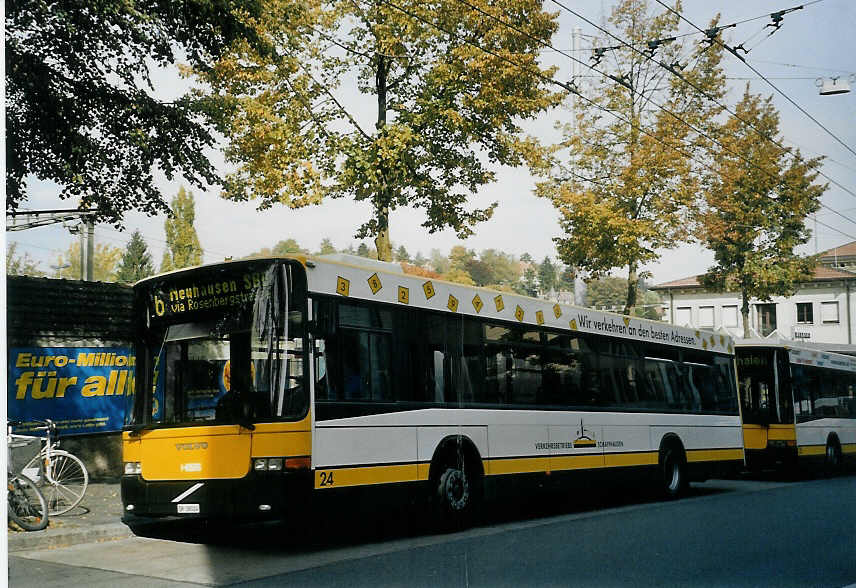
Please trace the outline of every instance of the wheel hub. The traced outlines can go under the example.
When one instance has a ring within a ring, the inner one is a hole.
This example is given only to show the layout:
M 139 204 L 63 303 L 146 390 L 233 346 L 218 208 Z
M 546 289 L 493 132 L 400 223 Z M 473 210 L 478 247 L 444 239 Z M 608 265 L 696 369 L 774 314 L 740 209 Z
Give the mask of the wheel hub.
M 465 509 L 469 501 L 469 485 L 466 477 L 461 470 L 450 470 L 446 472 L 444 483 L 444 493 L 449 506 L 454 510 L 459 511 Z

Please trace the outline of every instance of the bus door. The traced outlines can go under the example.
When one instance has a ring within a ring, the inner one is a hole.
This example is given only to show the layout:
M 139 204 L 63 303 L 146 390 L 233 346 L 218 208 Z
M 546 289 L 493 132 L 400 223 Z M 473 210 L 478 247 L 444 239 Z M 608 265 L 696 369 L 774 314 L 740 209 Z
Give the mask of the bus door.
M 744 445 L 747 450 L 756 449 L 766 449 L 770 424 L 778 422 L 776 397 L 776 389 L 779 377 L 776 367 L 776 350 L 768 348 L 738 348 L 737 355 L 740 405 L 743 422 Z

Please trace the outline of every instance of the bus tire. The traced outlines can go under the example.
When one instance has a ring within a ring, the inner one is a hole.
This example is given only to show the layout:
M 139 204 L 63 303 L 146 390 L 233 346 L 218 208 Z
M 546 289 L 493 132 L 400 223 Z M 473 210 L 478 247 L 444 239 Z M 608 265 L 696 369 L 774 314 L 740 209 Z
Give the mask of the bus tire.
M 837 438 L 831 434 L 827 441 L 825 456 L 825 472 L 829 475 L 833 475 L 839 473 L 842 468 L 842 455 L 840 445 Z
M 460 454 L 449 445 L 444 449 L 440 449 L 431 468 L 432 499 L 440 526 L 444 529 L 453 530 L 464 528 L 472 524 L 482 499 L 483 478 L 480 465 L 480 461 L 468 444 L 463 444 Z
M 685 493 L 689 486 L 686 457 L 682 447 L 677 440 L 667 441 L 662 444 L 659 455 L 660 491 L 663 497 L 670 500 L 677 499 Z

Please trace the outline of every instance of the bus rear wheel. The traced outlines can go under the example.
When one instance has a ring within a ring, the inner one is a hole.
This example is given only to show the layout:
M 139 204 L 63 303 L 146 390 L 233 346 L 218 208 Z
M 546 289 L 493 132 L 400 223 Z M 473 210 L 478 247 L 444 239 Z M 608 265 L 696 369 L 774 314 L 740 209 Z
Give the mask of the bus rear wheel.
M 840 472 L 842 465 L 842 456 L 840 447 L 836 439 L 830 438 L 827 442 L 825 456 L 825 469 L 827 474 L 832 475 Z
M 660 489 L 663 496 L 668 499 L 674 499 L 678 498 L 685 493 L 688 487 L 688 481 L 686 461 L 683 451 L 673 444 L 670 444 L 661 449 L 659 462 L 661 479 L 660 484 Z

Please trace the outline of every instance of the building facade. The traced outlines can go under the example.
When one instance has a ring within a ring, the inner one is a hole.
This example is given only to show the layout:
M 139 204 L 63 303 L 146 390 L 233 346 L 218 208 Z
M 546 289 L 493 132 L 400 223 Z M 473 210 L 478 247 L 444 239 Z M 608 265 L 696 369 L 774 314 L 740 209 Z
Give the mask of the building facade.
M 770 301 L 751 300 L 749 317 L 751 337 L 774 337 L 801 342 L 822 344 L 831 351 L 837 346 L 853 345 L 856 340 L 856 246 L 853 242 L 822 253 L 811 281 L 801 284 L 791 297 L 773 297 Z M 706 290 L 700 283 L 700 275 L 652 286 L 663 298 L 664 313 L 663 320 L 676 325 L 725 331 L 735 337 L 742 337 L 744 333 L 740 294 L 736 292 L 716 293 Z

